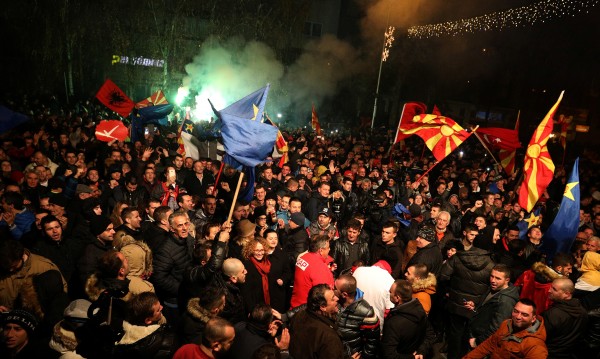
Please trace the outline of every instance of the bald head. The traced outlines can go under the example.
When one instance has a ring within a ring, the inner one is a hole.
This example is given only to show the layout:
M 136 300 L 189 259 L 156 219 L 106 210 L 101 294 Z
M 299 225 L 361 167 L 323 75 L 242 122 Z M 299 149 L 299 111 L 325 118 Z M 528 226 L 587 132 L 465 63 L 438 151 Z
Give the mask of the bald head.
M 575 288 L 573 283 L 570 279 L 566 278 L 558 278 L 553 281 L 550 288 L 549 293 L 549 298 L 554 301 L 566 301 L 572 299 L 572 294 Z
M 225 276 L 229 278 L 232 283 L 245 283 L 245 276 L 247 272 L 243 264 L 239 259 L 235 258 L 229 258 L 224 261 L 222 269 Z

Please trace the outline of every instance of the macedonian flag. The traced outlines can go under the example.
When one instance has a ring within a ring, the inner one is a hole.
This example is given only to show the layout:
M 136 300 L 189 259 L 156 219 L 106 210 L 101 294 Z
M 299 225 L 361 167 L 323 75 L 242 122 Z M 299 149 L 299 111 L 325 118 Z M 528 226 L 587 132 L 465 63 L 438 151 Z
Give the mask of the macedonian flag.
M 145 107 L 159 105 L 168 104 L 168 102 L 162 90 L 158 90 L 150 96 L 143 100 L 137 103 L 136 103 L 135 107 L 139 109 L 139 108 L 143 108 Z
M 318 136 L 322 136 L 322 132 L 317 114 L 315 108 L 314 104 L 313 103 L 312 109 L 311 126 Z
M 524 169 L 524 179 L 519 191 L 519 204 L 529 212 L 533 209 L 534 206 L 553 178 L 554 171 L 555 167 L 548 151 L 547 144 L 549 138 L 553 130 L 553 116 L 562 99 L 564 91 L 560 95 L 558 100 L 553 106 L 536 129 L 531 139 L 525 156 Z
M 413 123 L 419 126 L 407 130 L 399 129 L 403 134 L 414 134 L 420 137 L 424 140 L 426 145 L 432 152 L 435 158 L 439 161 L 443 160 L 447 156 L 465 141 L 471 134 L 465 130 L 453 120 L 447 117 L 440 116 L 433 114 L 421 114 L 413 118 Z

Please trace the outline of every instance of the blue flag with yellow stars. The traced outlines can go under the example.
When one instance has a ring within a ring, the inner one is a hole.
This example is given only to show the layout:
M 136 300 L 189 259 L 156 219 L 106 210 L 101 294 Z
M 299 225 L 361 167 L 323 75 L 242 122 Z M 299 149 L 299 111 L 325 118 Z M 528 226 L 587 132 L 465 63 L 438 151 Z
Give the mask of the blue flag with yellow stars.
M 277 136 L 278 128 L 261 122 L 269 89 L 268 85 L 252 93 L 221 110 L 217 111 L 211 103 L 213 110 L 221 122 L 220 129 L 226 155 L 223 158 L 223 162 L 245 173 L 247 182 L 246 186 L 239 194 L 240 198 L 247 201 L 251 200 L 254 191 L 255 167 L 263 162 L 272 152 Z
M 556 253 L 561 252 L 569 253 L 578 231 L 580 214 L 580 192 L 578 168 L 579 157 L 577 158 L 565 188 L 564 195 L 558 212 L 554 220 L 544 235 L 542 240 L 541 251 L 546 254 L 548 259 L 551 259 Z

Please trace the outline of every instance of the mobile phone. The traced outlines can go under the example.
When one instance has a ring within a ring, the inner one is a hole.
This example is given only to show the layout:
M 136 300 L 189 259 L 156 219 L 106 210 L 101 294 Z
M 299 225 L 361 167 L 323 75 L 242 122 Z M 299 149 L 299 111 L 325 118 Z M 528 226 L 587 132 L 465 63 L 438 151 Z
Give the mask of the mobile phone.
M 149 133 L 149 128 L 147 127 L 145 127 L 144 132 L 145 135 L 148 135 Z

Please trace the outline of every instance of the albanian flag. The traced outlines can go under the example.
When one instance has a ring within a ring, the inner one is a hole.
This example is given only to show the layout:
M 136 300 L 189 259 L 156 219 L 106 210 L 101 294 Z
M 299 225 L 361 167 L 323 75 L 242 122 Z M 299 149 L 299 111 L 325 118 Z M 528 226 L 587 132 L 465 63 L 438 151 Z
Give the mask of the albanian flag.
M 397 130 L 395 139 L 394 143 L 396 143 L 407 138 L 413 134 L 406 134 L 401 131 L 403 130 L 409 130 L 418 127 L 419 125 L 412 122 L 413 118 L 418 115 L 427 113 L 427 107 L 424 103 L 418 102 L 409 102 L 404 104 Z
M 541 195 L 545 190 L 553 178 L 554 171 L 555 167 L 548 151 L 547 144 L 549 138 L 553 130 L 553 116 L 562 99 L 564 91 L 560 95 L 558 100 L 553 106 L 536 129 L 531 139 L 525 156 L 524 171 L 524 179 L 519 191 L 519 204 L 529 212 L 531 211 Z
M 419 125 L 411 129 L 407 130 L 400 129 L 403 134 L 415 134 L 423 139 L 426 145 L 432 152 L 437 161 L 441 161 L 465 141 L 471 134 L 465 130 L 453 120 L 449 118 L 432 114 L 421 114 L 413 118 L 413 123 Z
M 127 117 L 131 112 L 134 106 L 133 102 L 120 88 L 109 79 L 107 79 L 100 89 L 96 95 L 96 97 L 100 102 L 113 111 L 117 113 L 123 117 Z

